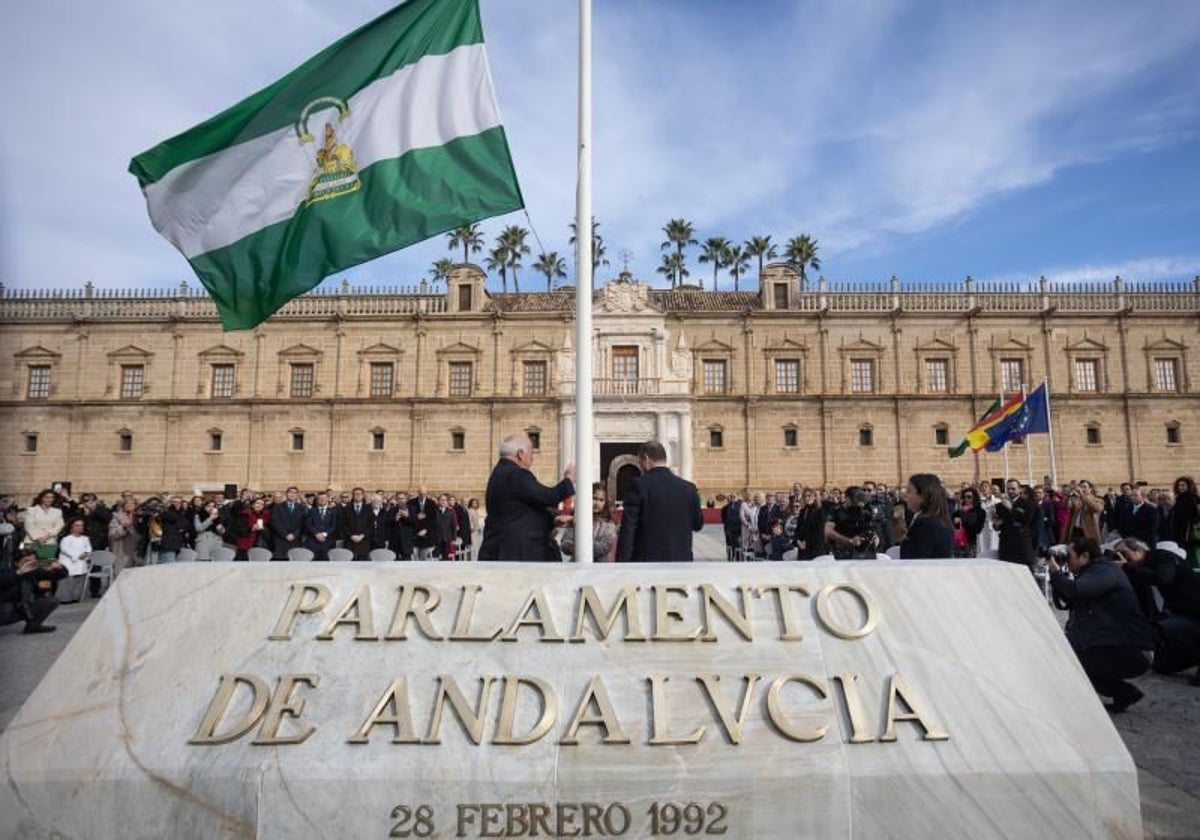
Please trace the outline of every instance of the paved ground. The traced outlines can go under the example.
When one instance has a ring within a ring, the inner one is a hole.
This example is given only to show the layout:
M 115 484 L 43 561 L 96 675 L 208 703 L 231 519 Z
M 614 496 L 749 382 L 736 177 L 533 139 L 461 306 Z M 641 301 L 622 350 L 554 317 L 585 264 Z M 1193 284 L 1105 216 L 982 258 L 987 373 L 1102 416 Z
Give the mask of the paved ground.
M 1155 840 L 1200 840 L 1200 688 L 1189 686 L 1184 678 L 1150 675 L 1137 680 L 1147 698 L 1114 721 L 1139 769 L 1139 784 L 1146 837 Z M 53 634 L 22 636 L 19 625 L 0 628 L 0 731 L 8 725 L 21 705 L 86 618 L 96 601 L 61 606 L 49 620 L 60 629 Z M 697 561 L 724 562 L 724 545 L 720 527 L 708 526 L 695 540 Z

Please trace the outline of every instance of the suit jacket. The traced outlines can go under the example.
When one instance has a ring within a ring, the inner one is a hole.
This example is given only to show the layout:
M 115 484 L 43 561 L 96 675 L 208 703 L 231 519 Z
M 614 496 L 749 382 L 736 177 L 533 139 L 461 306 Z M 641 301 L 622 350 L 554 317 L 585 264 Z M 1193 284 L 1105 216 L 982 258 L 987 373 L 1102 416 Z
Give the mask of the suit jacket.
M 270 523 L 269 527 L 273 538 L 273 553 L 275 558 L 286 558 L 288 553 L 292 548 L 301 547 L 304 534 L 304 526 L 307 510 L 304 504 L 296 501 L 289 512 L 289 502 L 285 501 L 272 506 Z M 295 538 L 290 541 L 286 538 L 291 535 Z
M 1123 537 L 1131 537 L 1139 539 L 1146 543 L 1152 550 L 1155 546 L 1158 538 L 1159 512 L 1157 507 L 1147 502 L 1135 509 L 1133 505 L 1128 505 L 1122 510 L 1120 518 L 1117 523 L 1117 529 Z
M 673 474 L 668 468 L 659 466 L 650 470 L 631 482 L 625 494 L 618 553 L 618 562 L 689 562 L 693 561 L 692 532 L 702 530 L 703 520 L 698 491 L 695 485 Z
M 339 536 L 343 541 L 343 547 L 353 552 L 358 558 L 367 556 L 371 549 L 371 536 L 374 530 L 375 515 L 370 503 L 363 501 L 356 512 L 354 501 L 341 509 L 339 519 Z M 357 542 L 350 541 L 353 535 L 362 535 L 363 539 Z
M 423 503 L 417 498 L 410 499 L 408 503 L 409 511 L 409 518 L 413 532 L 413 542 L 416 548 L 432 548 L 436 542 L 435 526 L 437 511 L 437 504 L 433 499 L 427 496 Z M 424 519 L 419 518 L 424 513 Z
M 389 520 L 389 547 L 397 553 L 397 560 L 411 560 L 414 550 L 414 531 L 413 524 L 408 503 L 402 506 L 396 505 L 390 509 Z
M 939 520 L 918 515 L 912 522 L 905 538 L 900 545 L 900 559 L 938 559 L 951 558 L 953 554 L 953 531 Z
M 551 487 L 540 484 L 533 473 L 508 459 L 501 459 L 493 469 L 486 488 L 485 501 L 487 512 L 483 537 L 478 555 L 479 561 L 551 562 L 560 559 L 556 545 L 552 547 L 553 508 L 574 494 L 574 484 L 568 478 Z
M 335 545 L 338 531 L 338 518 L 337 508 L 331 505 L 322 510 L 316 506 L 309 508 L 306 512 L 304 522 L 304 545 L 318 555 L 322 555 Z M 316 535 L 323 532 L 326 536 L 324 540 L 318 539 Z

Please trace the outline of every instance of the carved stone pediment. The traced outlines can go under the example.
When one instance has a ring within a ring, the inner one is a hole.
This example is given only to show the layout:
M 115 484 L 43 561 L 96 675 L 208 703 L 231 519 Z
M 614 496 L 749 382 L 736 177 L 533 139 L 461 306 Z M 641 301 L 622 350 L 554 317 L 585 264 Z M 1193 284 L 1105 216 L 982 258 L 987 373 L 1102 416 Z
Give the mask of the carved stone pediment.
M 619 280 L 607 284 L 602 290 L 598 307 L 605 312 L 612 313 L 630 313 L 652 311 L 649 301 L 649 287 L 641 283 Z

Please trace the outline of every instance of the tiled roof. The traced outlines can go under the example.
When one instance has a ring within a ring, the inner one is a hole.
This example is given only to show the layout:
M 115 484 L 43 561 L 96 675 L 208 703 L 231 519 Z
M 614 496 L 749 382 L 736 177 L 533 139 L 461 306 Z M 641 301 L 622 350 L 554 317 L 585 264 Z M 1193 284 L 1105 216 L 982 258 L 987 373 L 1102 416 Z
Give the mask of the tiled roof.
M 654 306 L 664 311 L 741 311 L 761 308 L 760 298 L 757 292 L 712 292 L 685 290 L 650 290 L 650 301 Z
M 540 312 L 573 311 L 575 304 L 575 291 L 554 291 L 538 293 L 503 293 L 490 295 L 492 308 L 502 312 Z

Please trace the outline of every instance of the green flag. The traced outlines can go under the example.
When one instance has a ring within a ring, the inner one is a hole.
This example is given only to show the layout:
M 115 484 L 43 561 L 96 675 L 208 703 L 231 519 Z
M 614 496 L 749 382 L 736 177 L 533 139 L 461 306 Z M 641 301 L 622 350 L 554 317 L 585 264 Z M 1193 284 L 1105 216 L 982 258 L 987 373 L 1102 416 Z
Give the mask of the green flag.
M 129 170 L 139 179 L 154 227 L 183 253 L 217 305 L 225 329 L 251 329 L 292 299 L 316 286 L 328 275 L 458 227 L 524 207 L 492 89 L 477 0 L 409 0 L 328 47 L 283 78 L 218 115 L 132 159 Z
M 948 453 L 950 458 L 956 458 L 964 454 L 970 447 L 969 439 L 965 436 L 956 446 L 948 448 Z M 998 398 L 987 408 L 976 424 L 976 427 L 985 420 L 994 412 L 998 411 L 1001 407 L 1001 400 Z

